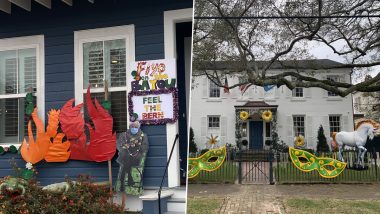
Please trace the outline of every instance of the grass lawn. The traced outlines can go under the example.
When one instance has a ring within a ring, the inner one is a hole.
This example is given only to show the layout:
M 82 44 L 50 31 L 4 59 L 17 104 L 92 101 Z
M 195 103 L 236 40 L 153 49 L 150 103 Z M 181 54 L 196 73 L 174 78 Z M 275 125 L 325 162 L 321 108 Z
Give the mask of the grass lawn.
M 219 198 L 188 198 L 187 203 L 187 214 L 205 214 L 216 213 L 218 208 L 222 205 L 223 199 Z
M 198 176 L 192 179 L 189 179 L 189 183 L 234 183 L 237 178 L 238 172 L 238 167 L 235 162 L 229 161 L 227 161 L 223 163 L 223 164 L 220 168 L 212 172 L 202 171 L 198 174 Z
M 340 183 L 369 183 L 379 181 L 380 177 L 380 169 L 373 165 L 369 167 L 369 168 L 365 170 L 361 170 L 345 169 L 340 175 L 335 178 L 330 179 L 321 177 L 316 170 L 309 172 L 304 172 L 296 168 L 293 163 L 280 163 L 280 165 L 274 167 L 274 172 L 276 180 L 279 183 Z
M 290 199 L 285 199 L 284 204 L 287 213 L 305 213 L 309 214 L 314 213 L 350 213 L 354 214 L 359 213 L 379 213 L 380 209 L 380 201 L 374 201 L 368 200 L 364 201 L 335 199 L 330 200 L 312 199 L 299 199 L 294 198 Z

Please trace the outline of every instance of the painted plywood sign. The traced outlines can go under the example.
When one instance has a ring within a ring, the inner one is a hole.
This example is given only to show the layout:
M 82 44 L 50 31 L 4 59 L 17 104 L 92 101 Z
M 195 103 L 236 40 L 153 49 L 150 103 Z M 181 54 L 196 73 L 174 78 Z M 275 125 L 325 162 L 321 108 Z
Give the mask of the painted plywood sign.
M 175 59 L 163 59 L 161 60 L 139 61 L 135 62 L 132 66 L 132 70 L 130 74 L 130 79 L 132 79 L 131 86 L 132 91 L 145 90 L 155 90 L 175 88 L 177 83 L 176 74 L 176 63 Z
M 145 91 L 133 91 L 129 93 L 129 110 L 130 116 L 136 117 L 141 123 L 146 124 L 160 124 L 173 123 L 177 120 L 178 116 L 178 94 L 176 88 L 169 89 L 165 89 Z

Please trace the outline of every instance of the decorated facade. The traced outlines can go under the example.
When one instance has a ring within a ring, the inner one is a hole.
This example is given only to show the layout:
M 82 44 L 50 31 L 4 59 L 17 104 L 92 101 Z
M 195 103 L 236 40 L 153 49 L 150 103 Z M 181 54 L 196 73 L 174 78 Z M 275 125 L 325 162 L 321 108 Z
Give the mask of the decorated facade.
M 231 89 L 227 91 L 217 86 L 205 76 L 194 76 L 193 80 L 192 101 L 192 115 L 191 126 L 194 130 L 195 140 L 199 149 L 207 148 L 208 139 L 211 135 L 219 136 L 218 145 L 222 146 L 226 144 L 241 146 L 246 149 L 270 149 L 275 142 L 302 149 L 316 149 L 319 125 L 322 125 L 329 143 L 332 138 L 332 133 L 342 131 L 354 131 L 352 96 L 342 97 L 318 88 L 297 88 L 291 91 L 285 86 L 278 87 L 274 85 L 262 87 L 251 85 L 243 85 Z M 339 65 L 340 63 L 329 60 L 302 60 L 296 63 L 286 62 L 287 68 L 275 63 L 270 69 L 269 74 L 275 74 L 289 70 L 303 69 L 316 77 L 324 79 L 338 79 L 344 82 L 350 82 L 350 72 L 346 69 L 337 69 L 329 70 L 323 69 L 325 64 L 334 64 Z M 228 73 L 224 85 L 233 86 L 245 78 L 244 74 L 233 73 L 233 63 L 223 62 L 216 62 L 210 71 L 216 70 L 222 76 Z
M 147 136 L 150 145 L 143 163 L 139 169 L 141 181 L 134 181 L 145 191 L 127 195 L 126 208 L 132 211 L 156 212 L 146 198 L 153 198 L 157 201 L 157 193 L 176 134 L 179 132 L 181 144 L 176 144 L 163 186 L 167 189 L 172 189 L 174 194 L 162 200 L 166 208 L 185 211 L 185 204 L 183 174 L 180 159 L 186 159 L 186 145 L 187 139 L 186 128 L 188 96 L 186 90 L 189 78 L 192 5 L 192 1 L 167 1 L 163 3 L 149 0 L 137 2 L 115 1 L 72 1 L 49 1 L 51 6 L 34 1 L 30 4 L 19 3 L 5 8 L 10 1 L 0 5 L 0 17 L 2 24 L 0 32 L 0 154 L 0 163 L 3 169 L 0 177 L 12 175 L 12 168 L 8 161 L 13 157 L 20 166 L 24 166 L 28 161 L 37 172 L 36 178 L 42 186 L 63 182 L 66 176 L 74 178 L 81 174 L 87 174 L 93 177 L 96 182 L 111 181 L 114 188 L 119 174 L 119 164 L 116 160 L 117 156 L 116 142 L 120 134 L 126 132 L 129 126 L 131 116 L 137 117 L 142 124 L 141 129 Z

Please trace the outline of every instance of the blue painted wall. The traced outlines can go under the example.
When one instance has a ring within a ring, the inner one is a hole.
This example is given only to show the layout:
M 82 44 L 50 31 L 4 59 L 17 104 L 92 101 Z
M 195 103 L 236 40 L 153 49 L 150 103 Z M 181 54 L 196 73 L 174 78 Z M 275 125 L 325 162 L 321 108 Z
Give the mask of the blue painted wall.
M 164 0 L 160 1 L 148 0 L 133 1 L 113 0 L 95 0 L 95 5 L 85 1 L 75 1 L 72 7 L 68 6 L 60 1 L 52 1 L 52 10 L 48 9 L 32 1 L 32 12 L 28 12 L 13 5 L 11 15 L 0 12 L 0 39 L 5 38 L 43 34 L 45 38 L 45 109 L 60 108 L 69 99 L 74 97 L 74 31 L 88 29 L 135 24 L 135 46 L 136 60 L 151 60 L 164 58 L 164 36 L 163 13 L 165 11 L 192 7 L 192 0 Z M 95 163 L 79 161 L 70 161 L 66 163 L 40 163 L 37 167 L 39 171 L 38 179 L 45 184 L 63 181 L 65 175 L 75 178 L 77 174 L 92 174 L 97 181 L 107 180 L 107 163 Z M 142 127 L 149 137 L 150 145 L 144 176 L 144 186 L 158 186 L 166 163 L 167 152 L 166 143 L 166 130 L 165 126 Z M 10 174 L 9 157 L 21 158 L 17 156 L 8 154 L 0 157 L 0 177 Z M 113 161 L 113 175 L 115 180 L 117 174 L 117 164 Z M 18 159 L 20 166 L 24 164 L 22 160 Z

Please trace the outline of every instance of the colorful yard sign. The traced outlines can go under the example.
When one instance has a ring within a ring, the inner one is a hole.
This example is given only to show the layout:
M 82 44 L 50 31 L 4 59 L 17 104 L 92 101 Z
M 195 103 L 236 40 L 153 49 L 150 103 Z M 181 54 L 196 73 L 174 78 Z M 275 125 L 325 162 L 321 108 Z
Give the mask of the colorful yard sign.
M 129 110 L 130 116 L 133 116 L 139 120 L 143 124 L 160 124 L 173 123 L 177 120 L 178 116 L 178 95 L 177 89 L 173 88 L 171 89 L 167 89 L 148 91 L 134 91 L 130 92 L 128 97 L 129 105 Z
M 176 63 L 175 59 L 161 59 L 163 60 L 140 61 L 133 63 L 132 69 L 130 77 L 133 81 L 131 83 L 132 91 L 145 90 L 155 90 L 175 88 L 177 83 L 176 76 Z

